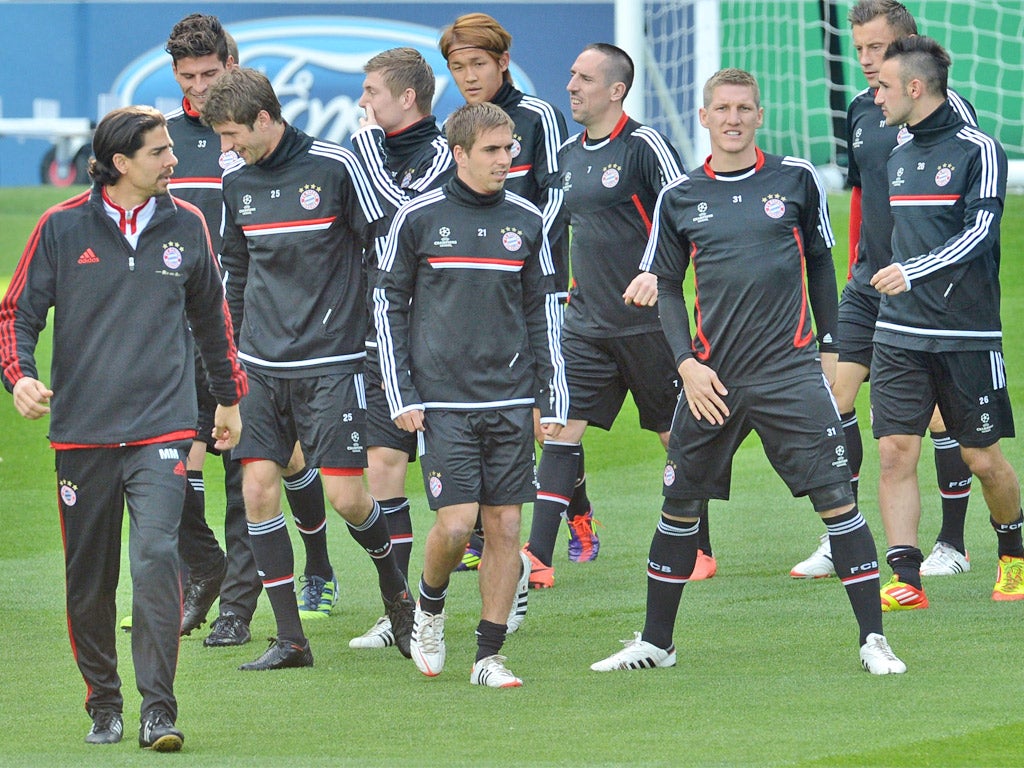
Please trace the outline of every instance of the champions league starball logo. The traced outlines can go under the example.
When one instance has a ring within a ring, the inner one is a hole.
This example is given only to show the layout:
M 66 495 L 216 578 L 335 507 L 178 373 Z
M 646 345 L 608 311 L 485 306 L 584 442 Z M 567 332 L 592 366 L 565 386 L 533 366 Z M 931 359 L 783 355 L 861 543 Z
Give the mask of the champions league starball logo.
M 421 25 L 380 19 L 339 16 L 293 16 L 225 24 L 238 44 L 241 65 L 262 71 L 268 77 L 281 102 L 283 119 L 314 137 L 343 143 L 358 127 L 364 112 L 358 105 L 364 77 L 363 66 L 372 56 L 393 47 L 408 46 L 418 49 L 434 71 L 436 81 L 434 111 L 441 121 L 464 102 L 436 45 L 441 30 Z M 110 87 L 119 104 L 150 104 L 167 113 L 181 104 L 181 91 L 174 80 L 169 58 L 161 42 L 125 67 Z M 535 91 L 532 80 L 514 63 L 509 67 L 518 88 L 530 94 Z

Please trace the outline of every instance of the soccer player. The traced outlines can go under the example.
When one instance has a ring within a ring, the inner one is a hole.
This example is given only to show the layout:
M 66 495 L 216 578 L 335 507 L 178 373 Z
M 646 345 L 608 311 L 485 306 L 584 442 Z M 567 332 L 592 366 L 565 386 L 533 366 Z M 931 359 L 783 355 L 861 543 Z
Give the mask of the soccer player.
M 509 70 L 512 36 L 498 21 L 486 14 L 477 12 L 462 15 L 442 31 L 438 45 L 453 78 L 467 104 L 491 102 L 502 108 L 513 120 L 513 163 L 506 181 L 506 188 L 537 205 L 543 211 L 545 228 L 556 272 L 556 282 L 560 297 L 564 300 L 569 282 L 569 255 L 568 218 L 562 207 L 562 191 L 556 181 L 558 170 L 558 149 L 567 137 L 566 119 L 557 107 L 533 95 L 527 95 L 516 88 Z M 484 540 L 474 533 L 458 570 L 473 570 L 478 566 Z M 581 458 L 579 475 L 571 508 L 583 515 L 590 510 Z M 535 435 L 540 442 L 545 436 L 539 427 L 535 408 Z
M 293 553 L 280 508 L 280 481 L 297 439 L 310 465 L 320 467 L 327 498 L 376 566 L 381 594 L 400 651 L 407 656 L 413 604 L 392 548 L 387 523 L 378 503 L 366 491 L 361 480 L 366 465 L 363 367 L 367 321 L 362 268 L 363 249 L 373 238 L 383 214 L 353 153 L 310 137 L 284 122 L 278 100 L 266 76 L 248 68 L 235 68 L 221 75 L 211 89 L 201 116 L 220 136 L 222 152 L 234 150 L 242 160 L 226 170 L 222 185 L 226 210 L 222 262 L 234 279 L 227 282 L 228 300 L 242 324 L 239 353 L 250 373 L 252 396 L 244 407 L 250 428 L 234 453 L 244 463 L 243 488 L 251 544 L 277 621 L 278 635 L 264 654 L 241 669 L 264 670 L 313 665 L 313 657 L 299 618 L 293 585 Z
M 699 117 L 709 134 L 712 151 L 704 166 L 668 185 L 659 196 L 652 232 L 641 266 L 657 275 L 660 316 L 684 386 L 675 416 L 663 479 L 664 507 L 648 553 L 646 625 L 622 650 L 590 667 L 597 672 L 674 666 L 676 659 L 673 631 L 680 600 L 696 560 L 699 515 L 709 498 L 729 498 L 732 460 L 744 437 L 756 430 L 770 462 L 795 496 L 807 496 L 827 526 L 836 565 L 859 625 L 861 666 L 873 674 L 905 673 L 906 666 L 893 654 L 883 634 L 875 543 L 852 493 L 840 419 L 828 387 L 836 369 L 835 334 L 838 312 L 835 275 L 830 249 L 833 242 L 824 194 L 812 165 L 802 159 L 764 154 L 756 145 L 756 131 L 764 122 L 757 79 L 741 69 L 723 69 L 706 82 Z M 692 266 L 695 291 L 694 328 L 687 318 L 682 282 Z
M 241 495 L 241 467 L 226 453 L 222 454 L 227 502 L 225 517 L 226 556 L 205 520 L 205 492 L 202 471 L 207 451 L 214 451 L 209 426 L 216 404 L 210 395 L 200 359 L 196 362 L 196 383 L 200 418 L 198 432 L 187 459 L 187 484 L 179 538 L 179 553 L 187 571 L 180 633 L 185 636 L 201 625 L 222 587 L 225 594 L 223 611 L 237 618 L 214 625 L 219 641 L 211 645 L 238 645 L 250 640 L 249 625 L 261 587 L 248 539 Z M 182 107 L 167 116 L 167 128 L 178 157 L 176 177 L 169 182 L 169 191 L 199 208 L 207 222 L 214 254 L 219 253 L 222 203 L 220 189 L 219 141 L 209 128 L 201 124 L 198 114 L 213 79 L 236 63 L 237 50 L 232 55 L 229 39 L 217 17 L 192 14 L 179 21 L 172 30 L 165 49 L 171 55 L 173 73 L 183 92 Z
M 65 551 L 68 628 L 76 661 L 87 686 L 86 710 L 94 722 L 85 740 L 91 744 L 119 743 L 123 733 L 121 681 L 117 671 L 116 604 L 124 507 L 128 508 L 133 607 L 132 655 L 141 704 L 140 747 L 161 751 L 178 751 L 185 738 L 175 725 L 178 709 L 173 687 L 178 655 L 181 610 L 178 535 L 185 493 L 185 461 L 197 426 L 192 337 L 200 350 L 217 404 L 213 427 L 216 449 L 227 450 L 237 442 L 241 428 L 238 403 L 247 391 L 247 376 L 239 366 L 219 273 L 205 221 L 197 209 L 166 194 L 176 161 L 164 116 L 150 107 L 125 107 L 105 115 L 94 132 L 90 170 L 93 188 L 47 211 L 35 228 L 0 306 L 0 360 L 4 384 L 21 416 L 36 420 L 50 413 L 49 437 L 56 456 L 58 501 Z M 51 307 L 55 307 L 51 388 L 39 380 L 34 351 Z
M 429 504 L 438 516 L 428 535 L 411 645 L 415 665 L 428 677 L 441 673 L 445 662 L 444 611 L 450 574 L 460 561 L 479 514 L 487 541 L 478 572 L 483 611 L 477 629 L 477 651 L 469 682 L 490 687 L 519 687 L 523 682 L 506 668 L 502 649 L 520 570 L 519 540 L 521 505 L 536 498 L 532 407 L 541 408 L 540 423 L 546 437 L 556 438 L 566 418 L 567 392 L 559 346 L 559 302 L 540 209 L 503 187 L 512 162 L 513 123 L 506 113 L 491 103 L 461 106 L 446 122 L 446 133 L 457 167 L 455 177 L 442 187 L 419 196 L 400 209 L 389 230 L 374 298 L 382 376 L 395 424 L 419 437 L 420 461 Z
M 859 389 L 868 377 L 873 347 L 872 340 L 880 296 L 869 283 L 873 274 L 892 261 L 892 219 L 885 165 L 890 152 L 908 135 L 900 126 L 888 126 L 873 99 L 878 86 L 878 70 L 888 44 L 900 37 L 917 33 L 916 22 L 907 9 L 896 0 L 859 0 L 849 13 L 854 49 L 868 85 L 850 104 L 847 115 L 848 177 L 852 190 L 849 231 L 850 251 L 850 275 L 839 302 L 839 360 L 833 392 L 840 410 L 855 496 L 858 490 L 863 449 L 855 403 Z M 948 435 L 937 409 L 930 425 L 942 513 L 942 525 L 931 553 L 922 564 L 921 575 L 950 575 L 971 570 L 963 537 L 972 477 L 961 456 L 957 442 Z M 827 533 L 822 535 L 820 544 L 811 556 L 790 569 L 793 578 L 820 578 L 835 574 Z M 951 90 L 949 102 L 967 124 L 976 125 L 972 106 Z
M 225 517 L 226 570 L 224 555 L 206 521 L 202 470 L 206 454 L 213 446 L 205 439 L 214 404 L 206 393 L 205 375 L 197 365 L 197 389 L 200 394 L 200 430 L 189 456 L 187 489 L 180 545 L 183 560 L 189 571 L 183 610 L 182 635 L 200 626 L 219 591 L 221 598 L 219 614 L 203 644 L 209 647 L 240 645 L 251 639 L 249 627 L 262 587 L 246 528 L 240 464 L 223 454 L 227 506 Z M 215 254 L 220 252 L 223 208 L 221 174 L 234 155 L 221 155 L 219 138 L 199 117 L 214 79 L 237 64 L 237 46 L 215 15 L 191 14 L 174 25 L 166 45 L 175 78 L 183 93 L 182 107 L 168 115 L 168 127 L 179 162 L 169 191 L 199 207 L 209 225 Z M 337 586 L 327 549 L 325 503 L 318 471 L 305 467 L 301 451 L 297 445 L 284 480 L 286 494 L 304 544 L 306 563 L 299 610 L 304 619 L 328 616 L 336 599 Z
M 936 404 L 970 471 L 978 478 L 998 542 L 998 569 L 992 600 L 1024 600 L 1024 551 L 1018 477 L 1000 450 L 999 439 L 1015 435 L 1001 349 L 1000 290 L 1000 221 L 1005 199 L 1007 158 L 999 142 L 958 117 L 947 97 L 948 55 L 936 41 L 926 37 L 904 37 L 890 44 L 878 73 L 876 100 L 889 126 L 906 125 L 913 138 L 895 149 L 887 162 L 887 179 L 893 218 L 893 263 L 876 271 L 870 283 L 882 296 L 874 338 L 875 350 L 871 365 L 873 432 L 878 441 L 881 464 L 879 503 L 888 541 L 887 560 L 894 573 L 881 595 L 885 610 L 926 608 L 929 604 L 920 582 L 921 553 L 916 544 L 921 507 L 916 474 L 922 435 Z
M 411 47 L 389 49 L 372 57 L 363 67 L 365 75 L 359 106 L 366 110 L 359 129 L 352 135 L 352 144 L 380 198 L 387 199 L 396 210 L 406 200 L 443 184 L 455 173 L 451 152 L 431 112 L 435 87 L 434 73 L 421 54 Z M 366 343 L 367 477 L 368 487 L 386 515 L 393 548 L 400 569 L 407 577 L 413 539 L 409 500 L 404 493 L 408 464 L 416 458 L 416 436 L 399 428 L 391 419 L 380 373 L 375 328 L 371 322 Z M 363 634 L 350 640 L 352 648 L 387 648 L 395 643 L 390 621 L 385 615 Z M 366 254 L 367 280 L 371 293 L 377 277 L 376 250 Z M 372 317 L 372 293 L 367 297 Z
M 638 270 L 650 229 L 650 219 L 659 190 L 684 172 L 676 152 L 662 135 L 628 117 L 622 105 L 633 81 L 633 62 L 623 50 L 603 42 L 585 47 L 574 62 L 567 87 L 573 118 L 586 129 L 565 143 L 559 153 L 559 186 L 571 218 L 573 286 L 566 312 L 562 341 L 570 392 L 569 421 L 557 441 L 545 441 L 538 471 L 539 487 L 527 549 L 533 564 L 532 585 L 545 588 L 554 584 L 553 553 L 562 516 L 567 518 L 570 527 L 569 560 L 586 562 L 597 556 L 599 543 L 593 530 L 592 510 L 573 511 L 570 504 L 578 478 L 583 436 L 588 425 L 610 429 L 629 390 L 638 406 L 641 427 L 657 433 L 665 445 L 680 388 L 671 353 L 658 320 L 655 275 Z

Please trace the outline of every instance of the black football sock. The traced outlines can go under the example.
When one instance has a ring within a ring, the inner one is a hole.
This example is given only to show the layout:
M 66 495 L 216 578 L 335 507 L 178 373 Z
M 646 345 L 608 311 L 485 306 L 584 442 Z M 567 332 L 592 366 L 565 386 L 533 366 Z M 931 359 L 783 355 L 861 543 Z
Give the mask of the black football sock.
M 1024 525 L 1024 515 L 1018 517 L 1016 521 L 1006 524 L 997 523 L 990 518 L 990 522 L 996 533 L 998 542 L 998 553 L 1000 557 L 1006 556 L 1013 557 L 1024 557 L 1024 544 L 1022 544 L 1022 525 Z
M 537 473 L 539 487 L 534 507 L 529 540 L 529 551 L 545 565 L 552 565 L 554 549 L 562 517 L 573 495 L 580 449 L 579 444 L 558 443 L 549 440 L 545 442 Z
M 908 584 L 918 589 L 922 589 L 920 573 L 920 567 L 923 560 L 923 554 L 919 548 L 901 545 L 895 545 L 888 548 L 886 555 L 887 562 L 901 582 Z
M 662 515 L 650 545 L 647 573 L 647 598 L 645 623 L 642 634 L 643 640 L 663 649 L 671 649 L 674 626 L 682 593 L 696 562 L 699 522 L 686 523 L 670 519 Z
M 378 572 L 378 578 L 381 594 L 388 599 L 392 599 L 407 588 L 405 576 L 398 567 L 393 551 L 387 522 L 379 504 L 374 500 L 372 509 L 366 520 L 359 527 L 347 522 L 347 527 L 351 536 L 370 556 Z
M 326 510 L 322 483 L 319 472 L 316 468 L 306 467 L 293 475 L 283 478 L 286 496 L 305 549 L 305 576 L 317 576 L 329 581 L 333 576 L 333 569 L 331 565 L 327 548 L 327 531 Z
M 931 438 L 933 443 L 936 474 L 941 499 L 942 517 L 942 524 L 936 540 L 950 545 L 962 554 L 966 554 L 964 539 L 965 522 L 973 477 L 962 457 L 959 443 L 944 432 L 939 433 L 931 432 Z
M 584 515 L 592 511 L 592 505 L 587 493 L 586 485 L 585 452 L 582 442 L 579 446 L 579 456 L 574 489 L 566 511 L 566 516 L 569 521 L 580 515 Z
M 427 613 L 436 615 L 442 613 L 444 609 L 447 593 L 448 581 L 446 580 L 444 584 L 434 587 L 427 584 L 421 576 L 418 588 L 419 598 L 418 603 L 421 610 Z
M 867 524 L 856 506 L 851 510 L 825 521 L 829 536 L 834 566 L 846 592 L 860 629 L 860 645 L 864 644 L 870 633 L 883 634 L 881 604 L 879 596 L 880 583 L 875 542 Z
M 398 567 L 407 579 L 409 563 L 413 544 L 413 534 L 409 500 L 405 497 L 397 497 L 392 499 L 379 500 L 380 507 L 385 516 L 392 543 L 392 547 Z
M 194 580 L 204 580 L 218 575 L 224 571 L 225 555 L 205 518 L 205 486 L 202 470 L 188 470 L 185 498 L 179 532 L 179 553 L 184 569 Z
M 699 518 L 700 522 L 700 529 L 698 535 L 698 549 L 709 557 L 713 557 L 713 553 L 711 544 L 709 526 L 709 506 L 707 501 L 705 501 L 702 508 Z
M 507 626 L 503 624 L 497 624 L 481 619 L 475 631 L 477 642 L 477 650 L 475 661 L 497 654 L 501 651 L 506 636 Z
M 471 535 L 467 546 L 475 550 L 477 553 L 482 554 L 484 546 L 484 538 L 478 532 L 474 531 Z
M 264 586 L 276 619 L 278 640 L 286 640 L 301 646 L 305 641 L 298 610 L 294 581 L 294 556 L 283 513 L 263 523 L 248 523 L 249 534 L 258 569 L 261 573 Z
M 855 409 L 840 416 L 843 430 L 846 449 L 846 456 L 851 473 L 851 485 L 854 495 L 854 502 L 857 503 L 859 487 L 859 477 L 863 460 L 863 442 Z

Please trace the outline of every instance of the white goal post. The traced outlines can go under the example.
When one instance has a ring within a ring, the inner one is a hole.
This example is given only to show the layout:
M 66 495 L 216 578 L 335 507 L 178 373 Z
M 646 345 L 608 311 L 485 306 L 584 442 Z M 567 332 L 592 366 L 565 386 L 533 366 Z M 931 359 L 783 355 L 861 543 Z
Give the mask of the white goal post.
M 817 165 L 831 188 L 844 184 L 846 163 L 845 110 L 850 100 L 866 85 L 854 58 L 847 20 L 851 0 L 615 0 L 616 42 L 633 56 L 637 69 L 636 83 L 627 103 L 628 113 L 669 135 L 688 168 L 701 163 L 709 152 L 706 134 L 697 121 L 703 83 L 720 67 L 734 66 L 749 70 L 759 78 L 766 115 L 758 142 L 768 151 L 808 158 Z M 949 84 L 972 102 L 977 110 L 981 127 L 1001 141 L 1010 159 L 1010 188 L 1024 191 L 1024 3 L 1019 0 L 903 0 L 918 22 L 920 32 L 934 37 L 948 49 L 953 60 Z

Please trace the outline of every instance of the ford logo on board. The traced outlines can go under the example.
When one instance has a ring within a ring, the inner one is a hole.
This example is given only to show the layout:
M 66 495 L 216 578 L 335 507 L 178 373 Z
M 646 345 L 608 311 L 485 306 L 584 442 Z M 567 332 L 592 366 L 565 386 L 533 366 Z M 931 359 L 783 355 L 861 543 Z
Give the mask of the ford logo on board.
M 418 49 L 434 71 L 436 83 L 434 112 L 441 121 L 464 102 L 437 47 L 440 31 L 426 26 L 380 19 L 339 16 L 304 16 L 271 18 L 225 25 L 238 44 L 240 63 L 266 73 L 282 104 L 283 118 L 313 136 L 341 143 L 357 128 L 363 111 L 358 106 L 364 75 L 362 67 L 369 58 L 392 47 L 407 46 Z M 150 104 L 167 113 L 181 104 L 181 92 L 171 72 L 170 60 L 161 43 L 130 63 L 115 79 L 112 90 L 119 104 Z M 509 67 L 517 87 L 531 94 L 535 88 L 527 75 L 514 64 Z

